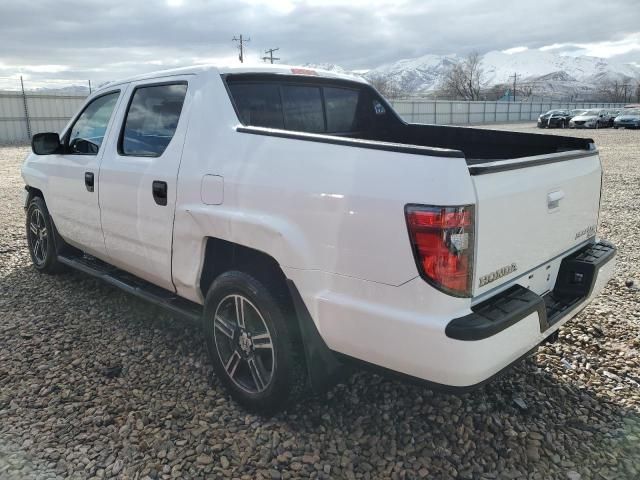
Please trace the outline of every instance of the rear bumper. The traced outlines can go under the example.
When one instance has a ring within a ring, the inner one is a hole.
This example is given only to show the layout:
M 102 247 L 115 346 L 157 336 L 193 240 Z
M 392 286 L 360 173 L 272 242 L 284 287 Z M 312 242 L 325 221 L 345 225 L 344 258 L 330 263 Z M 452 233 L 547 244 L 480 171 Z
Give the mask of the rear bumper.
M 471 307 L 469 299 L 449 297 L 429 286 L 420 277 L 399 286 L 393 286 L 325 273 L 284 268 L 286 274 L 300 290 L 301 298 L 319 334 L 319 339 L 329 350 L 383 369 L 424 381 L 432 386 L 457 391 L 472 389 L 484 383 L 514 364 L 579 312 L 600 293 L 613 274 L 615 249 L 608 244 L 602 243 L 608 253 L 595 262 L 587 258 L 587 249 L 601 248 L 593 244 L 567 256 L 550 262 L 551 271 L 559 272 L 557 286 L 564 282 L 561 278 L 575 271 L 565 266 L 577 262 L 585 280 L 578 295 L 572 294 L 569 288 L 554 290 L 559 296 L 539 296 L 520 285 L 515 288 L 527 291 L 523 307 L 510 309 L 511 314 L 499 317 L 491 332 L 475 314 L 495 298 Z M 459 331 L 466 331 L 467 339 L 451 338 L 451 325 L 455 322 Z M 496 296 L 507 302 L 509 290 Z M 465 319 L 477 325 L 465 325 L 461 319 Z M 481 331 L 482 335 L 471 334 L 474 330 Z
M 554 290 L 543 296 L 537 295 L 523 286 L 515 285 L 507 290 L 473 307 L 470 314 L 452 320 L 445 329 L 446 335 L 452 339 L 468 341 L 481 340 L 492 336 L 508 328 L 532 314 L 537 314 L 541 332 L 546 331 L 576 307 L 589 299 L 597 283 L 600 270 L 615 257 L 616 248 L 608 243 L 602 242 L 587 246 L 562 260 Z
M 553 118 L 551 119 L 538 120 L 536 125 L 540 128 L 557 128 L 561 127 L 564 123 L 564 122 L 565 121 L 560 118 Z

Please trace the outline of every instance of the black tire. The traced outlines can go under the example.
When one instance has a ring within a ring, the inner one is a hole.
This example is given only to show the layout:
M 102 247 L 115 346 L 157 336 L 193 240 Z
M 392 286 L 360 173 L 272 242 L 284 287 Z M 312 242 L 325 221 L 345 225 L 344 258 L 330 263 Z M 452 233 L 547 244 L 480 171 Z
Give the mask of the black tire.
M 203 317 L 203 323 L 207 349 L 216 374 L 231 394 L 234 399 L 248 410 L 265 415 L 270 415 L 285 408 L 304 391 L 306 384 L 306 369 L 302 347 L 298 339 L 297 331 L 293 330 L 291 322 L 286 321 L 287 307 L 260 282 L 248 274 L 237 271 L 230 271 L 220 275 L 213 283 L 206 296 Z M 267 347 L 267 343 L 271 345 L 271 350 Z
M 29 251 L 33 265 L 38 272 L 49 274 L 55 274 L 63 272 L 65 268 L 58 260 L 57 256 L 56 241 L 57 234 L 54 226 L 43 198 L 39 197 L 33 197 L 30 201 L 27 209 L 26 218 L 26 234 Z

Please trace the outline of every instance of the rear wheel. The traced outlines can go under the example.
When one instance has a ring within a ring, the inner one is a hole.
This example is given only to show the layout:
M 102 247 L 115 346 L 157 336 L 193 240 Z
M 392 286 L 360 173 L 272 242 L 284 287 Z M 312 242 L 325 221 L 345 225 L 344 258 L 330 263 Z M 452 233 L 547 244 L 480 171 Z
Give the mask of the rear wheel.
M 26 229 L 27 241 L 32 262 L 37 271 L 42 273 L 53 274 L 58 273 L 64 270 L 64 266 L 58 262 L 55 240 L 55 229 L 44 200 L 40 197 L 34 197 L 29 203 L 27 210 L 26 221 Z
M 286 407 L 296 394 L 304 390 L 306 371 L 301 348 L 296 336 L 285 316 L 287 309 L 262 283 L 246 273 L 231 270 L 219 276 L 213 283 L 206 297 L 204 312 L 204 328 L 207 347 L 215 372 L 234 398 L 247 409 L 264 414 L 271 414 Z

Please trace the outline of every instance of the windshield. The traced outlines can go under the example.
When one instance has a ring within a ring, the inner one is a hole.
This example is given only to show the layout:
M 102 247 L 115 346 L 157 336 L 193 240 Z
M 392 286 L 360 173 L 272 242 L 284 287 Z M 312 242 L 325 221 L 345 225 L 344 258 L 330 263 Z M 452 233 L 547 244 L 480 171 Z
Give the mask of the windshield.
M 588 110 L 583 113 L 579 114 L 581 115 L 584 116 L 596 116 L 600 115 L 601 111 L 599 110 Z
M 560 110 L 551 110 L 547 112 L 546 111 L 545 115 L 561 115 L 566 114 L 566 111 Z
M 626 109 L 622 112 L 620 112 L 620 115 L 628 116 L 629 115 L 636 116 L 640 116 L 640 109 Z
M 571 114 L 575 116 L 580 115 L 586 111 L 581 109 L 571 110 Z

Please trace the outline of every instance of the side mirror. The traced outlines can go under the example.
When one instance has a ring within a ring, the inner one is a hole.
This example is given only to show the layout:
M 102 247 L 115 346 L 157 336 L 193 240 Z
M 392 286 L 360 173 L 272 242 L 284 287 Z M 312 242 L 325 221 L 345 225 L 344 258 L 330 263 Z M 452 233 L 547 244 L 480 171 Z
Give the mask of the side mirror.
M 33 152 L 38 155 L 46 155 L 60 153 L 61 149 L 59 134 L 57 133 L 46 132 L 48 133 L 40 133 L 33 135 L 31 144 Z

